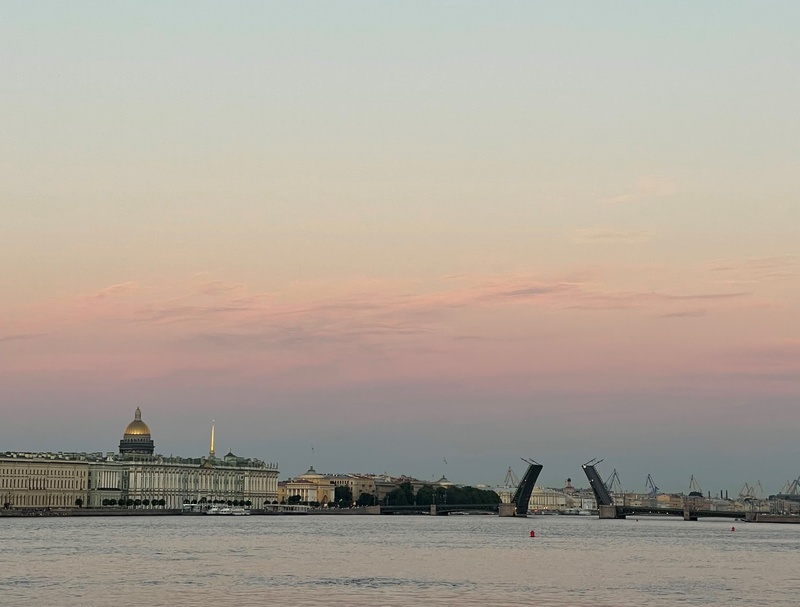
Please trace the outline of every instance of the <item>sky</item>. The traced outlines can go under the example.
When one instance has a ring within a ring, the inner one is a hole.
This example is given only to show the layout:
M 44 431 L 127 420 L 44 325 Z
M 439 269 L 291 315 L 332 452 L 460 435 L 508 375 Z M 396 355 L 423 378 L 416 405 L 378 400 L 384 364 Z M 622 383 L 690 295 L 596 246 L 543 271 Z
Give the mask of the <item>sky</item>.
M 207 451 L 212 418 L 219 449 L 278 463 L 282 479 L 307 470 L 401 474 L 500 485 L 509 465 L 521 476 L 524 456 L 543 463 L 542 484 L 560 487 L 568 476 L 586 487 L 579 464 L 602 457 L 601 474 L 617 470 L 625 489 L 644 491 L 647 474 L 664 490 L 687 491 L 692 474 L 705 491 L 736 493 L 746 481 L 773 493 L 800 474 L 796 431 L 800 425 L 800 40 L 797 2 L 303 2 L 76 2 L 0 2 L 0 450 L 113 451 L 138 405 L 160 453 L 198 457 Z

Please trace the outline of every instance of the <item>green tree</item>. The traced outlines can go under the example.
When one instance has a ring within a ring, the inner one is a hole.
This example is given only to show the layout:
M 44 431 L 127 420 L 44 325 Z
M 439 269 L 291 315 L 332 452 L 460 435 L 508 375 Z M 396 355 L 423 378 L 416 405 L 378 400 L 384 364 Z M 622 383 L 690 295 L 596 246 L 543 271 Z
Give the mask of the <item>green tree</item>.
M 133 501 L 135 507 L 138 507 L 142 505 L 142 501 L 141 499 L 137 499 Z
M 414 492 L 413 487 L 410 482 L 406 481 L 398 487 L 404 492 L 407 505 L 414 505 L 416 501 Z
M 110 506 L 114 506 L 117 504 L 117 500 L 112 498 L 108 500 L 108 505 Z
M 366 506 L 373 505 L 374 501 L 374 495 L 364 492 L 362 492 L 359 496 L 357 501 L 357 505 L 362 507 Z
M 106 498 L 107 499 L 103 499 L 101 503 L 103 507 L 104 506 L 109 506 L 110 504 L 110 500 Z
M 351 504 L 353 500 L 352 489 L 346 485 L 341 486 L 336 486 L 334 493 L 334 501 L 338 503 L 340 506 L 344 504 L 349 505 Z
M 423 485 L 418 491 L 415 498 L 416 500 L 416 504 L 421 506 L 432 505 L 434 498 L 434 492 L 433 488 L 429 485 Z
M 402 488 L 398 487 L 390 491 L 386 497 L 386 501 L 387 505 L 400 506 L 408 505 L 406 493 Z
M 148 499 L 143 499 L 142 502 L 141 502 L 144 507 L 148 507 L 150 504 L 150 500 Z
M 288 504 L 292 504 L 296 505 L 297 503 L 298 505 L 301 500 L 301 496 L 299 495 L 293 495 L 288 497 L 287 502 Z
M 82 508 L 83 503 L 83 499 L 79 497 L 75 500 L 75 504 L 78 508 Z

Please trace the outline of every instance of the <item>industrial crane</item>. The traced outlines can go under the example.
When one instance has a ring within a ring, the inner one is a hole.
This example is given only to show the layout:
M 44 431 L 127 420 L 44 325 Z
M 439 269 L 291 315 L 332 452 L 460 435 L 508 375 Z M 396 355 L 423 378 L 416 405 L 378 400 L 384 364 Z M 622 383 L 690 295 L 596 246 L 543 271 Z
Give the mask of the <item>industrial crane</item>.
M 508 489 L 515 488 L 519 486 L 519 480 L 509 465 L 505 478 L 504 483 L 504 487 Z
M 755 485 L 749 485 L 746 481 L 739 494 L 739 498 L 746 502 L 763 499 L 764 495 L 763 488 L 759 480 Z
M 691 475 L 689 487 L 689 496 L 703 497 L 703 493 L 698 483 L 693 475 Z
M 798 478 L 792 481 L 787 481 L 780 493 L 782 495 L 797 495 L 800 491 L 800 476 Z
M 604 483 L 607 490 L 611 493 L 622 493 L 621 480 L 615 468 L 609 477 Z
M 646 487 L 650 496 L 655 498 L 660 492 L 659 487 L 657 487 L 651 475 L 647 474 Z

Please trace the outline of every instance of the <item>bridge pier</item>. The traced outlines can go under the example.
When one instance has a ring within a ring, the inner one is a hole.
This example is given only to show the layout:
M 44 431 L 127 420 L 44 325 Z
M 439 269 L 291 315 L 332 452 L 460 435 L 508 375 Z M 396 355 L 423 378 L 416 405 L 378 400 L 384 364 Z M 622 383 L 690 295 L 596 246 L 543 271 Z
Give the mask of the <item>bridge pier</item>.
M 501 503 L 498 508 L 498 512 L 500 517 L 508 517 L 521 516 L 516 513 L 516 505 L 512 503 Z
M 683 517 L 685 522 L 686 521 L 697 521 L 698 519 L 697 513 L 692 512 L 688 510 L 684 510 Z
M 620 514 L 617 509 L 616 505 L 599 505 L 599 519 L 624 519 L 627 517 L 623 514 Z

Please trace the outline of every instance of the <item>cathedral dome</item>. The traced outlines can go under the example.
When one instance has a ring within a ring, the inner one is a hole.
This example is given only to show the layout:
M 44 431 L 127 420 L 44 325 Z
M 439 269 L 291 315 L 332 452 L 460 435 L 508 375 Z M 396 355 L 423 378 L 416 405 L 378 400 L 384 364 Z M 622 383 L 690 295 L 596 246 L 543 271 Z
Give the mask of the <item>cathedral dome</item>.
M 121 454 L 141 454 L 152 455 L 154 451 L 154 444 L 152 440 L 149 427 L 141 419 L 141 410 L 137 407 L 134 420 L 126 427 L 122 440 L 120 441 L 119 450 Z
M 141 410 L 137 407 L 135 414 L 135 418 L 126 428 L 124 434 L 126 436 L 137 436 L 150 435 L 149 427 L 141 419 Z

